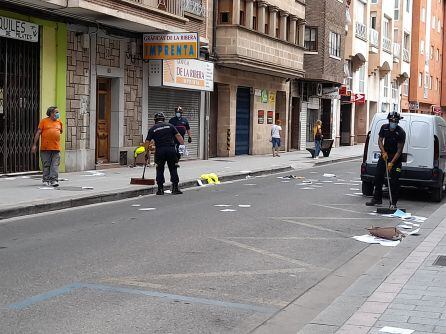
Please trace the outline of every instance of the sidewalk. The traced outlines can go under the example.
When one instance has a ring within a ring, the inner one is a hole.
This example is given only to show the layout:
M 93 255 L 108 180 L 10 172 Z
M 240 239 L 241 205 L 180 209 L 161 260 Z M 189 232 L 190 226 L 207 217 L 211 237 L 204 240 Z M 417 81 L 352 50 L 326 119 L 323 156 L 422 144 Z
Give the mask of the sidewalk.
M 409 237 L 393 250 L 389 254 L 362 276 L 327 308 L 301 330 L 298 334 L 326 334 L 330 333 L 347 334 L 377 334 L 392 333 L 411 334 L 446 333 L 446 257 L 441 261 L 442 265 L 434 264 L 439 256 L 446 256 L 446 204 L 436 211 L 422 226 L 419 236 Z M 420 242 L 413 238 L 421 238 Z
M 61 180 L 59 188 L 43 187 L 39 176 L 0 177 L 0 219 L 32 214 L 65 208 L 115 200 L 153 193 L 154 187 L 148 187 L 137 185 L 130 185 L 130 177 L 142 177 L 143 167 L 132 168 L 124 167 L 111 169 L 68 173 L 62 173 L 58 176 Z M 254 156 L 241 156 L 203 160 L 183 161 L 178 171 L 180 178 L 180 187 L 190 187 L 196 185 L 196 181 L 203 173 L 216 173 L 221 180 L 227 180 L 244 178 L 248 175 L 254 175 L 274 173 L 296 169 L 304 169 L 316 165 L 346 160 L 362 156 L 364 145 L 333 148 L 329 158 L 311 159 L 309 152 L 305 151 L 298 151 L 282 153 L 280 157 L 274 158 L 270 155 Z M 146 168 L 146 178 L 155 178 L 155 167 Z M 165 177 L 169 181 L 169 174 L 166 166 Z

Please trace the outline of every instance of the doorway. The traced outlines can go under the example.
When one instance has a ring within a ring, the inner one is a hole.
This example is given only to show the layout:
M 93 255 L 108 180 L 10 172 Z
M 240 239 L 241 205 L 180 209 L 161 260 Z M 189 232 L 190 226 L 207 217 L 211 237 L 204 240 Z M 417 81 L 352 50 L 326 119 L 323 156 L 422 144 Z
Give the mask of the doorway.
M 299 136 L 300 132 L 300 124 L 299 120 L 300 116 L 300 103 L 299 98 L 293 96 L 292 101 L 292 105 L 291 126 L 291 142 L 290 140 L 291 149 L 299 149 L 299 144 L 300 140 Z
M 350 143 L 351 127 L 351 122 L 352 104 L 350 103 L 345 103 L 341 105 L 340 120 L 340 129 L 341 137 L 340 142 L 341 146 L 346 146 L 351 145 Z
M 239 87 L 237 90 L 236 115 L 236 137 L 235 154 L 238 155 L 249 154 L 250 125 L 250 98 L 251 100 L 250 88 L 245 88 Z
M 98 78 L 97 81 L 96 123 L 96 163 L 100 164 L 103 163 L 108 163 L 110 160 L 110 126 L 111 104 L 111 79 L 103 78 Z

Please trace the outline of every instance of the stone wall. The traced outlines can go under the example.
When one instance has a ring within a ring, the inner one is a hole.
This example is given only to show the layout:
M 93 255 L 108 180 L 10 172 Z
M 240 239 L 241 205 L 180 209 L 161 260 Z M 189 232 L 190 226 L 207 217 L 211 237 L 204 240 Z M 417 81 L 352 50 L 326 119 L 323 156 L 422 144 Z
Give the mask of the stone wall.
M 98 66 L 99 65 L 110 67 L 120 67 L 120 41 L 117 39 L 113 39 L 105 37 L 97 37 L 97 48 L 96 46 L 97 53 L 97 58 L 96 62 Z
M 124 134 L 124 146 L 129 147 L 138 146 L 143 139 L 141 132 L 142 122 L 142 107 L 143 85 L 142 55 L 140 51 L 142 48 L 142 43 L 139 38 L 137 41 L 137 46 L 138 54 L 133 58 L 126 55 L 124 70 L 124 90 L 125 102 L 124 125 L 125 129 Z M 127 41 L 128 46 L 130 47 L 129 41 Z
M 81 35 L 74 31 L 68 31 L 67 56 L 67 92 L 66 115 L 67 124 L 66 125 L 66 150 L 84 149 L 89 148 L 89 132 L 90 114 L 89 109 L 90 79 L 90 62 L 89 49 L 83 49 L 81 42 Z

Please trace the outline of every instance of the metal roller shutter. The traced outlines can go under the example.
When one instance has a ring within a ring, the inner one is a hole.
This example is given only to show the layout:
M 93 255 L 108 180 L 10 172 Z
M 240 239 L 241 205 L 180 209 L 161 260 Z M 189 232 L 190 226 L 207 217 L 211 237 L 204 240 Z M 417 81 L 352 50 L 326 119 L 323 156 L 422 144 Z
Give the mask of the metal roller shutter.
M 183 116 L 188 119 L 190 126 L 193 140 L 191 144 L 187 143 L 187 134 L 186 137 L 186 145 L 189 152 L 187 159 L 198 159 L 199 137 L 199 122 L 200 100 L 201 92 L 197 91 L 190 91 L 150 87 L 149 92 L 148 120 L 149 128 L 154 124 L 153 118 L 155 113 L 162 112 L 166 115 L 166 121 L 175 116 L 175 109 L 179 104 L 183 109 Z

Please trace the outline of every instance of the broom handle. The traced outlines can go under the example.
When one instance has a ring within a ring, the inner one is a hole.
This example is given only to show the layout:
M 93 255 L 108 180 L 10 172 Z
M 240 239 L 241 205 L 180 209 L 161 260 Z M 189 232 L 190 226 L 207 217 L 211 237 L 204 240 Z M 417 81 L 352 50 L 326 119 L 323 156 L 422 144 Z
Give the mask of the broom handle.
M 388 162 L 387 162 L 388 160 L 386 158 L 386 172 L 388 187 L 389 191 L 390 203 L 390 207 L 393 203 L 392 195 L 392 191 L 391 189 L 389 175 L 388 166 Z
M 147 162 L 147 156 L 145 156 L 144 167 L 143 172 L 142 179 L 144 179 L 145 173 Z

